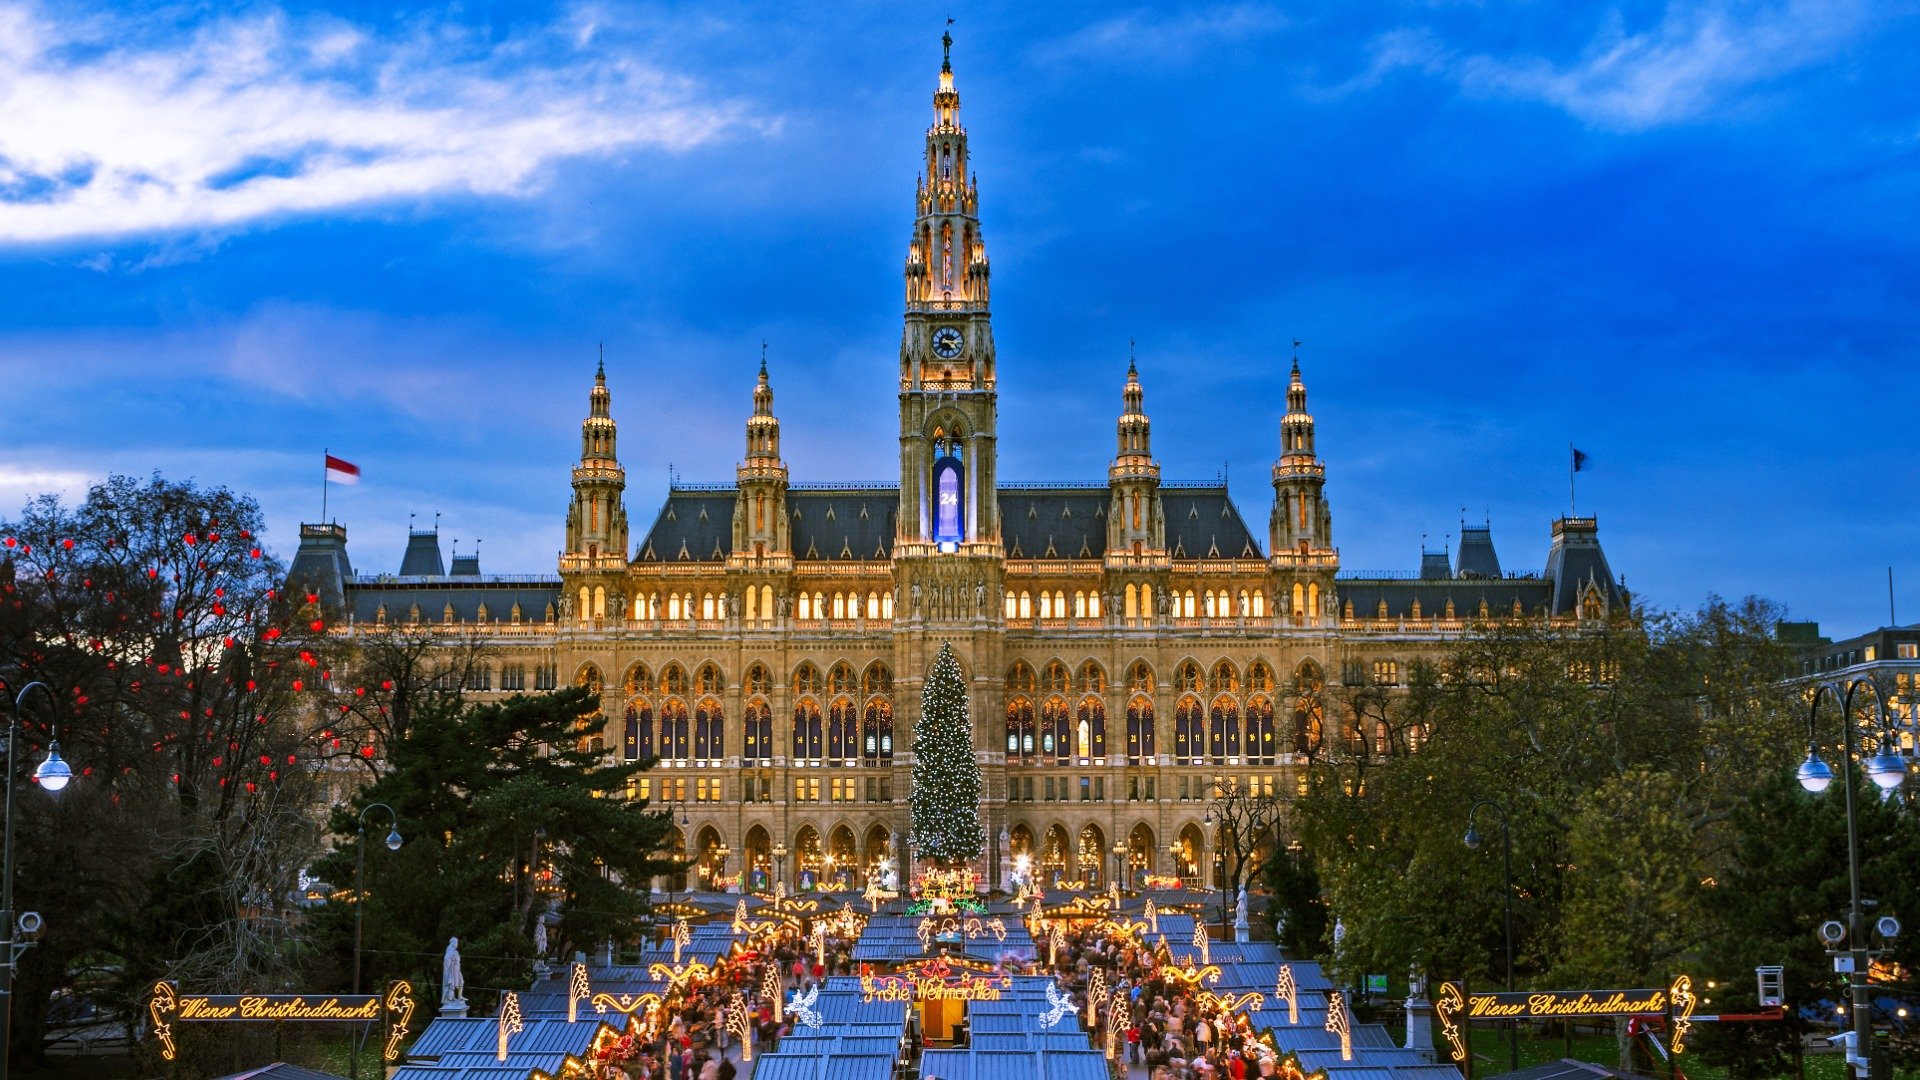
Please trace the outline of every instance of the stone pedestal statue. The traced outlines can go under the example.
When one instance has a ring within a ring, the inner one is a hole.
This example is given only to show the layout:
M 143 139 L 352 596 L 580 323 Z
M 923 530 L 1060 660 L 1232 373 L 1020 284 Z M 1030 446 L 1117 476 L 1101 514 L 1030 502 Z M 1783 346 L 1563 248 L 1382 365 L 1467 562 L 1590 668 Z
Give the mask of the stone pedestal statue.
M 1235 907 L 1235 915 L 1233 927 L 1235 936 L 1234 940 L 1238 943 L 1245 943 L 1249 941 L 1248 902 L 1246 890 L 1243 884 L 1239 889 Z
M 443 956 L 441 1003 L 440 1015 L 450 1018 L 466 1018 L 468 1007 L 464 997 L 464 979 L 457 938 L 451 938 Z
M 1424 1062 L 1435 1063 L 1438 1059 L 1433 1038 L 1432 1025 L 1433 1007 L 1427 996 L 1426 978 L 1416 965 L 1409 972 L 1409 993 L 1405 1004 L 1407 1025 L 1407 1040 L 1404 1048 L 1418 1052 Z

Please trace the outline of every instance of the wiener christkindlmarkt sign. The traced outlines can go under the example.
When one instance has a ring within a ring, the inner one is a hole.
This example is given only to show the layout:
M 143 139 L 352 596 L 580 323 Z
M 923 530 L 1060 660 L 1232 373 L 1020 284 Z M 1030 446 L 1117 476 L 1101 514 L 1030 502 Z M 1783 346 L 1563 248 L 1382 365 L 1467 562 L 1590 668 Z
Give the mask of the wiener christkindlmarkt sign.
M 155 1037 L 160 1041 L 163 1059 L 173 1061 L 176 1049 L 171 1026 L 183 1022 L 316 1022 L 383 1023 L 388 1029 L 384 1058 L 394 1061 L 415 1008 L 411 986 L 402 980 L 392 983 L 384 995 L 299 994 L 253 994 L 237 995 L 183 994 L 170 982 L 157 982 L 149 998 L 148 1009 Z
M 1492 992 L 1469 992 L 1461 982 L 1441 983 L 1433 1004 L 1450 1061 L 1462 1070 L 1463 1076 L 1471 1078 L 1471 1059 L 1464 1024 L 1474 1020 L 1529 1021 L 1551 1019 L 1563 1020 L 1638 1017 L 1663 1017 L 1667 1022 L 1671 1055 L 1683 1054 L 1698 1002 L 1689 976 L 1679 975 L 1667 989 Z

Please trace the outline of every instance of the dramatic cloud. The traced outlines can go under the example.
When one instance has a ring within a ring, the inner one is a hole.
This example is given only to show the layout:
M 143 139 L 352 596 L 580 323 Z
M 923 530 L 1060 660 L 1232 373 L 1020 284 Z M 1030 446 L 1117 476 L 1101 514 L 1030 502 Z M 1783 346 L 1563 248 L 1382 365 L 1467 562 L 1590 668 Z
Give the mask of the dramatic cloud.
M 0 242 L 35 242 L 235 225 L 273 216 L 440 194 L 523 195 L 539 189 L 544 167 L 566 157 L 637 147 L 680 152 L 752 123 L 740 103 L 710 98 L 699 84 L 663 71 L 572 23 L 495 36 L 451 23 L 415 23 L 388 37 L 335 19 L 291 17 L 277 12 L 222 19 L 156 36 L 151 27 L 102 16 L 88 21 L 56 21 L 34 8 L 0 5 Z
M 1561 63 L 1536 55 L 1504 56 L 1461 53 L 1424 30 L 1399 30 L 1377 38 L 1367 70 L 1340 90 L 1367 88 L 1393 70 L 1410 69 L 1451 78 L 1475 95 L 1542 101 L 1551 104 L 1596 127 L 1619 130 L 1642 130 L 1708 116 L 1739 101 L 1742 95 L 1790 73 L 1828 59 L 1856 37 L 1868 19 L 1868 10 L 1853 0 L 1793 0 L 1781 5 L 1673 4 L 1658 24 L 1643 32 L 1627 33 L 1617 11 L 1575 61 Z

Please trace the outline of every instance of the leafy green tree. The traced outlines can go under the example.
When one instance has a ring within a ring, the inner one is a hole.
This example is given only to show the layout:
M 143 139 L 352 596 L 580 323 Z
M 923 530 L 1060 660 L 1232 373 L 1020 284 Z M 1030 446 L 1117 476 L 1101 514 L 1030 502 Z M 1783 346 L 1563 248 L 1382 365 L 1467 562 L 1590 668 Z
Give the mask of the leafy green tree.
M 1329 917 L 1312 855 L 1305 849 L 1280 848 L 1261 867 L 1264 885 L 1270 897 L 1270 913 L 1274 916 L 1276 940 L 1289 956 L 1305 960 L 1318 960 L 1324 955 L 1328 945 Z
M 985 839 L 979 818 L 981 775 L 973 747 L 969 700 L 962 672 L 950 646 L 943 643 L 923 686 L 921 717 L 916 727 L 911 795 L 912 835 L 918 857 L 931 859 L 946 867 L 967 862 L 980 856 Z
M 660 856 L 672 833 L 670 814 L 628 797 L 629 783 L 652 762 L 612 763 L 585 746 L 585 733 L 595 725 L 599 700 L 590 687 L 573 688 L 479 705 L 432 698 L 417 707 L 406 737 L 388 746 L 385 771 L 334 815 L 332 829 L 342 840 L 316 870 L 339 891 L 332 916 L 343 945 L 349 945 L 358 817 L 377 802 L 393 808 L 406 843 L 396 852 L 385 850 L 386 815 L 377 809 L 367 815 L 364 986 L 405 975 L 421 987 L 438 985 L 438 958 L 449 937 L 459 937 L 474 989 L 520 986 L 528 979 L 533 921 L 554 901 L 559 915 L 553 946 L 562 952 L 594 949 L 608 941 L 629 945 L 643 936 L 650 878 L 679 870 L 682 864 Z

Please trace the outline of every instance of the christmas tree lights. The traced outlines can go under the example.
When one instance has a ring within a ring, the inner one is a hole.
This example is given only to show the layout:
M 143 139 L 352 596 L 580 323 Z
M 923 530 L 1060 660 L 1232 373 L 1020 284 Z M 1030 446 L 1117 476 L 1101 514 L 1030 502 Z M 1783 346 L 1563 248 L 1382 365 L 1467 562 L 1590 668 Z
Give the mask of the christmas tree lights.
M 960 666 L 949 645 L 943 643 L 923 686 L 921 717 L 916 729 L 910 801 L 913 843 L 919 856 L 947 866 L 968 862 L 980 856 L 985 838 L 978 816 L 982 785 L 980 769 L 974 754 L 969 699 Z

